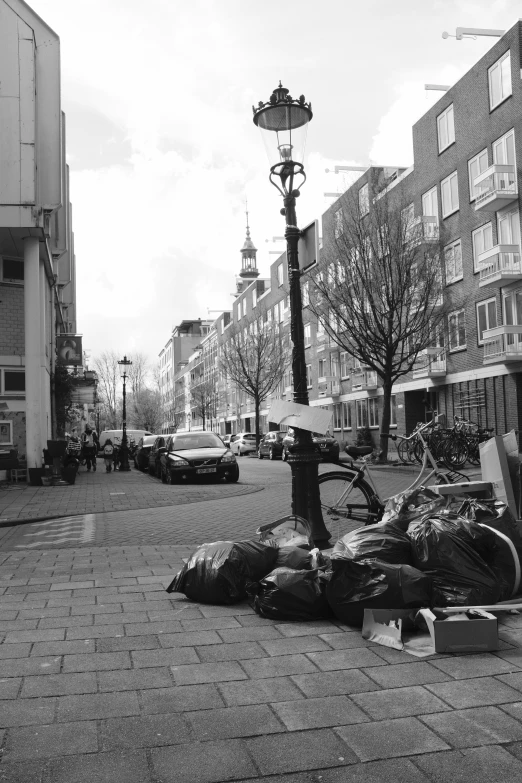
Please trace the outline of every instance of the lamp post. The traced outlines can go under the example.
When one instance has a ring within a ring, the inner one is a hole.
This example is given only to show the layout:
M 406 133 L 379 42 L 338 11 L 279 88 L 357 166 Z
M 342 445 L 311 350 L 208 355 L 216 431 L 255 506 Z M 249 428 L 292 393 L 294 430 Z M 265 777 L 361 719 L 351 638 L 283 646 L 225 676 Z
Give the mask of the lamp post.
M 123 359 L 118 361 L 118 363 L 123 369 L 123 373 L 121 376 L 123 380 L 123 406 L 122 427 L 123 431 L 122 438 L 122 442 L 120 452 L 120 464 L 119 471 L 129 471 L 131 470 L 128 457 L 128 448 L 126 426 L 126 383 L 127 375 L 126 370 L 128 366 L 132 365 L 132 361 L 128 360 L 125 354 Z
M 301 275 L 298 258 L 298 243 L 301 232 L 297 225 L 295 202 L 306 179 L 303 163 L 307 126 L 313 115 L 310 103 L 306 103 L 303 95 L 294 100 L 280 82 L 268 101 L 253 108 L 253 121 L 261 131 L 271 165 L 269 179 L 284 199 L 281 214 L 285 216 L 291 321 L 293 392 L 294 402 L 304 405 L 309 405 L 307 386 L 304 332 L 302 312 Z M 295 427 L 294 443 L 289 449 L 288 460 L 292 473 L 292 512 L 307 519 L 311 523 L 313 543 L 320 548 L 328 547 L 330 537 L 322 516 L 318 478 L 318 465 L 320 457 L 313 445 L 312 432 Z

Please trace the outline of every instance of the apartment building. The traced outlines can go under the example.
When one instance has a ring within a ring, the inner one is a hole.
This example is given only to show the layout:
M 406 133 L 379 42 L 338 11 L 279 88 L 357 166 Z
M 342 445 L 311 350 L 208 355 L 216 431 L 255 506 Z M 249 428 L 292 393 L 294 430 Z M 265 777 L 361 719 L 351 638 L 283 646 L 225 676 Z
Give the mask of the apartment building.
M 69 198 L 69 172 L 65 160 L 65 117 L 61 111 L 60 94 L 60 41 L 55 32 L 22 0 L 0 0 L 0 386 L 0 449 L 16 448 L 20 456 L 26 455 L 28 468 L 40 467 L 47 439 L 52 438 L 56 425 L 52 397 L 52 376 L 56 361 L 56 336 L 76 333 L 76 282 L 72 210 Z

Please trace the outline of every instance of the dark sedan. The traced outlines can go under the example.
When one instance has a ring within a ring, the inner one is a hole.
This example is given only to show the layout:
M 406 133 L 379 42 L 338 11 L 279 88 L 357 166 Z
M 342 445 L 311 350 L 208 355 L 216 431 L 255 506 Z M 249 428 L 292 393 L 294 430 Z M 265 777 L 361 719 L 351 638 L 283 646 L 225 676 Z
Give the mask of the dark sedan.
M 187 481 L 191 479 L 224 479 L 229 482 L 237 482 L 239 477 L 239 468 L 234 454 L 223 443 L 220 437 L 211 432 L 188 432 L 168 436 L 164 447 L 160 452 L 160 471 L 162 482 L 170 484 L 179 481 Z
M 324 435 L 317 433 L 313 433 L 313 443 L 317 450 L 325 461 L 338 462 L 339 458 L 340 449 L 338 441 L 330 435 Z M 293 429 L 289 429 L 284 438 L 283 443 L 283 448 L 282 459 L 286 460 L 288 456 L 288 450 L 294 441 Z
M 159 478 L 161 477 L 160 457 L 165 448 L 167 439 L 171 436 L 165 434 L 165 435 L 156 436 L 152 444 L 148 457 L 148 470 L 150 475 Z
M 271 460 L 281 457 L 283 452 L 283 440 L 287 432 L 279 431 L 271 431 L 264 435 L 261 440 L 258 447 L 258 458 L 261 459 L 266 456 Z
M 155 435 L 149 435 L 140 438 L 137 445 L 134 455 L 134 463 L 137 470 L 145 471 L 148 469 L 149 461 L 149 454 L 152 446 L 157 436 Z

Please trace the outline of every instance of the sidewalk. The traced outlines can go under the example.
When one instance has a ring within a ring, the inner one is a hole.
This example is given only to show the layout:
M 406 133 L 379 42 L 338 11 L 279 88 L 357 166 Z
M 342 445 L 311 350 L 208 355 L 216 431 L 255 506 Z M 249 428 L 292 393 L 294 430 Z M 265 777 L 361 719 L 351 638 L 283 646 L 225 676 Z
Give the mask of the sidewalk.
M 4 750 L 0 776 L 2 783 L 213 783 L 233 780 L 237 783 L 451 783 L 460 782 L 522 781 L 522 616 L 504 614 L 500 628 L 501 648 L 497 653 L 436 656 L 420 661 L 404 653 L 365 642 L 359 631 L 333 622 L 283 623 L 259 618 L 246 603 L 229 607 L 194 604 L 179 594 L 168 595 L 164 589 L 191 549 L 174 545 L 6 552 L 0 555 L 1 632 L 0 737 Z

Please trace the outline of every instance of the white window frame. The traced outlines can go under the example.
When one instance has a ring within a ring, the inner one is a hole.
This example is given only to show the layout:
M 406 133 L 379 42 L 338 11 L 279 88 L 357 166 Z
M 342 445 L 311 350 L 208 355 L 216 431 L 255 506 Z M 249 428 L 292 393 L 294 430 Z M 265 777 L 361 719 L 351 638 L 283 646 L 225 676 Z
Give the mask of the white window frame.
M 330 362 L 331 376 L 335 378 L 340 378 L 340 366 L 339 355 L 333 352 L 330 356 Z
M 316 335 L 319 336 L 324 334 L 325 333 L 325 329 L 322 321 L 319 317 L 317 320 L 316 331 Z
M 13 437 L 13 422 L 8 420 L 0 420 L 0 448 L 4 446 L 14 446 Z
M 338 431 L 342 429 L 342 403 L 335 403 L 333 406 L 333 414 L 332 418 L 333 422 L 333 429 Z
M 24 279 L 16 278 L 4 278 L 4 261 L 8 261 L 20 263 L 21 265 L 22 274 L 24 271 L 24 263 L 23 259 L 7 257 L 5 258 L 0 255 L 0 282 L 6 285 L 15 285 L 24 286 Z
M 435 186 L 422 195 L 422 209 L 424 217 L 435 217 L 438 223 L 439 218 L 438 205 L 438 197 L 437 186 Z
M 450 104 L 437 118 L 437 124 L 438 146 L 439 153 L 446 149 L 455 142 L 454 115 L 453 104 Z
M 318 360 L 318 376 L 321 380 L 321 378 L 326 378 L 326 358 L 321 358 L 319 359 Z
M 311 346 L 311 325 L 310 323 L 306 323 L 305 325 L 304 323 L 304 338 L 305 348 L 307 348 Z
M 466 326 L 465 309 L 461 307 L 461 309 L 454 311 L 448 315 L 448 348 L 450 353 L 456 352 L 467 348 L 467 333 Z M 462 318 L 464 327 L 464 342 L 460 343 L 458 319 L 462 314 Z M 452 343 L 452 334 L 454 333 L 452 330 L 452 319 L 456 317 L 457 319 L 457 330 L 456 328 L 457 342 L 454 346 Z
M 481 151 L 468 161 L 468 172 L 469 186 L 470 202 L 474 202 L 480 190 L 475 191 L 474 180 L 488 168 L 489 164 L 488 148 L 481 150 Z
M 443 218 L 445 218 L 459 210 L 459 204 L 458 181 L 457 171 L 454 171 L 441 181 L 441 191 L 442 213 Z
M 370 429 L 378 429 L 379 425 L 378 398 L 377 397 L 373 397 L 367 399 L 368 413 L 368 425 Z
M 350 370 L 349 365 L 349 355 L 347 351 L 342 351 L 340 357 L 340 366 L 341 378 L 345 378 L 349 377 Z
M 343 234 L 344 230 L 343 219 L 343 212 L 342 208 L 340 208 L 334 212 L 334 235 L 335 239 L 339 238 Z
M 306 373 L 307 387 L 308 389 L 312 388 L 312 365 L 307 363 L 306 368 Z
M 352 430 L 352 411 L 350 402 L 342 402 L 343 410 L 343 417 L 342 421 L 344 430 Z
M 514 128 L 511 129 L 493 142 L 492 144 L 493 164 L 511 164 L 516 166 L 516 150 Z M 512 141 L 511 149 L 509 143 L 510 138 Z
M 505 100 L 512 95 L 511 61 L 510 56 L 510 49 L 488 69 L 489 102 L 490 110 L 493 110 Z M 497 98 L 494 97 L 495 87 L 498 89 L 499 94 Z
M 446 286 L 457 281 L 463 279 L 462 254 L 461 240 L 459 239 L 447 245 L 444 249 L 444 258 L 445 278 Z M 456 257 L 461 259 L 456 261 Z
M 479 255 L 487 250 L 491 249 L 493 245 L 492 221 L 480 226 L 472 232 L 472 243 L 474 267 L 474 273 L 479 273 Z
M 361 216 L 368 215 L 370 210 L 369 195 L 369 186 L 367 182 L 358 190 L 358 197 L 359 211 Z
M 497 212 L 497 236 L 499 244 L 514 244 L 520 247 L 521 243 L 520 232 L 520 216 L 518 206 L 514 209 L 508 209 L 501 212 Z
M 360 429 L 368 426 L 368 398 L 361 399 L 356 399 L 356 428 Z
M 496 297 L 492 297 L 476 303 L 476 314 L 477 336 L 477 343 L 479 346 L 484 344 L 484 339 L 481 335 L 480 331 L 479 308 L 484 308 L 484 310 L 486 325 L 483 331 L 494 328 L 498 325 L 497 308 L 497 302 Z M 494 318 L 490 318 L 490 308 L 487 306 L 493 304 L 494 312 Z
M 302 306 L 305 307 L 309 306 L 309 281 L 305 281 L 302 285 Z
M 277 277 L 278 285 L 279 287 L 283 286 L 284 282 L 284 266 L 282 262 L 277 266 Z
M 257 295 L 257 285 L 254 285 L 254 287 L 252 291 L 252 306 L 254 309 L 257 305 L 258 296 Z
M 6 391 L 5 386 L 5 373 L 7 372 L 16 373 L 25 376 L 25 369 L 21 369 L 17 367 L 8 366 L 0 368 L 0 396 L 6 396 L 25 397 L 26 391 Z

